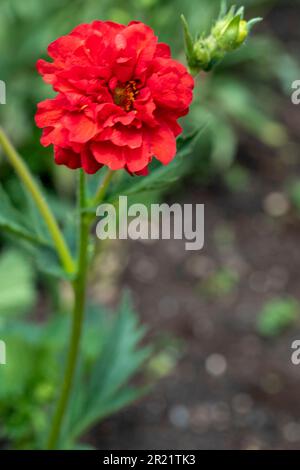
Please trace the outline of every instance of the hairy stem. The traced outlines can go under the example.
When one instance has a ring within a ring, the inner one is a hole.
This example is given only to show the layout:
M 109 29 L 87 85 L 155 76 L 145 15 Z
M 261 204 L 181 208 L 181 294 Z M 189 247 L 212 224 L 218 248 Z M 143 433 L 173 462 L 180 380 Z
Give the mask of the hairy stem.
M 37 184 L 25 163 L 16 151 L 2 129 L 0 127 L 0 143 L 9 161 L 27 190 L 29 191 L 47 226 L 60 259 L 65 271 L 69 274 L 73 274 L 75 271 L 75 264 L 68 247 L 62 234 L 55 218 L 50 208 L 40 190 Z
M 80 340 L 82 331 L 84 316 L 88 262 L 88 256 L 89 234 L 91 224 L 93 220 L 85 210 L 87 206 L 85 180 L 84 172 L 80 170 L 78 205 L 79 225 L 79 244 L 78 267 L 77 275 L 73 283 L 74 297 L 74 309 L 72 321 L 72 327 L 70 343 L 62 389 L 54 416 L 47 447 L 49 449 L 55 449 L 59 439 L 61 427 L 67 408 L 71 393 L 74 375 L 79 354 Z M 109 169 L 94 199 L 95 204 L 100 203 L 104 198 L 113 174 Z
M 78 267 L 78 272 L 76 278 L 73 283 L 74 297 L 74 306 L 70 344 L 65 371 L 63 383 L 59 399 L 53 420 L 47 447 L 49 449 L 55 449 L 58 441 L 61 427 L 68 404 L 72 388 L 72 386 L 80 345 L 80 341 L 84 316 L 88 259 L 89 230 L 90 226 L 89 221 L 83 211 L 86 203 L 85 194 L 85 176 L 82 170 L 80 170 L 79 193 L 79 244 Z

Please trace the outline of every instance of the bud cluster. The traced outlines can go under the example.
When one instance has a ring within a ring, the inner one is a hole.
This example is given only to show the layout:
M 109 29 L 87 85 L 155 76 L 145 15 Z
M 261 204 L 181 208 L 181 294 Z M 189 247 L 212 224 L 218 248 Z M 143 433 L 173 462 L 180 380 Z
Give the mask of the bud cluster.
M 257 23 L 263 19 L 255 18 L 249 21 L 244 20 L 244 6 L 238 9 L 234 6 L 228 10 L 225 1 L 222 1 L 221 10 L 218 19 L 213 26 L 209 35 L 205 37 L 203 36 L 193 39 L 187 22 L 183 14 L 181 17 L 183 25 L 187 60 L 191 71 L 195 75 L 201 70 L 210 71 L 216 63 L 223 59 L 226 54 L 239 48 L 246 40 L 252 27 Z

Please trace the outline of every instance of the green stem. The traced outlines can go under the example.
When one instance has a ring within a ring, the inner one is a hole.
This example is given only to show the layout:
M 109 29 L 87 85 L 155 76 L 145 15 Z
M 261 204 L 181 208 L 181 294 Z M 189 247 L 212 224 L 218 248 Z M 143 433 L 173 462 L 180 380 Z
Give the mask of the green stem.
M 69 274 L 73 274 L 75 271 L 75 265 L 68 247 L 60 230 L 56 220 L 47 203 L 40 191 L 38 186 L 25 163 L 18 154 L 1 128 L 0 129 L 0 143 L 8 159 L 26 188 L 28 190 L 36 204 L 47 226 L 50 233 L 64 269 Z
M 64 378 L 60 396 L 54 416 L 47 446 L 48 449 L 54 449 L 57 445 L 59 438 L 61 427 L 67 408 L 72 388 L 73 380 L 77 362 L 84 316 L 88 261 L 89 232 L 92 221 L 88 213 L 84 212 L 87 206 L 86 194 L 85 177 L 84 171 L 80 170 L 79 189 L 79 198 L 78 210 L 80 226 L 79 233 L 79 252 L 77 276 L 73 282 L 74 298 L 74 309 L 72 321 L 72 327 L 69 352 L 68 354 Z M 94 199 L 95 203 L 99 203 L 104 199 L 106 191 L 114 173 L 109 169 Z
M 105 194 L 113 176 L 114 176 L 115 172 L 115 171 L 108 169 L 98 190 L 92 202 L 92 207 L 94 207 L 100 203 L 102 201 Z
M 89 228 L 90 228 L 89 220 L 83 210 L 86 204 L 85 187 L 85 176 L 82 170 L 80 170 L 79 193 L 79 215 L 80 219 L 79 244 L 78 273 L 76 278 L 73 283 L 74 297 L 74 309 L 72 321 L 72 327 L 70 345 L 63 383 L 60 396 L 54 416 L 48 442 L 47 449 L 54 449 L 58 441 L 61 427 L 69 400 L 78 356 L 84 315 L 88 261 Z

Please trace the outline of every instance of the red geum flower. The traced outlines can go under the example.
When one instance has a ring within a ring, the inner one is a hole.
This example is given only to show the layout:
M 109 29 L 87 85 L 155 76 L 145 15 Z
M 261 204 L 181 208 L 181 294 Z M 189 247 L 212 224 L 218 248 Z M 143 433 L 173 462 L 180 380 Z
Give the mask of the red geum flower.
M 53 144 L 56 164 L 63 164 L 73 169 L 81 167 L 88 173 L 94 173 L 105 164 L 112 170 L 124 168 L 131 173 L 140 174 L 147 174 L 147 168 L 153 156 L 164 164 L 168 164 L 176 154 L 176 137 L 183 131 L 177 122 L 178 118 L 185 115 L 191 102 L 194 83 L 193 79 L 184 66 L 171 58 L 170 49 L 166 44 L 159 43 L 151 28 L 139 22 L 132 22 L 127 26 L 109 22 L 95 21 L 90 24 L 79 25 L 70 34 L 61 37 L 49 45 L 48 52 L 54 62 L 38 61 L 37 68 L 44 79 L 58 93 L 55 98 L 46 100 L 38 104 L 36 123 L 43 131 L 41 142 L 44 147 Z

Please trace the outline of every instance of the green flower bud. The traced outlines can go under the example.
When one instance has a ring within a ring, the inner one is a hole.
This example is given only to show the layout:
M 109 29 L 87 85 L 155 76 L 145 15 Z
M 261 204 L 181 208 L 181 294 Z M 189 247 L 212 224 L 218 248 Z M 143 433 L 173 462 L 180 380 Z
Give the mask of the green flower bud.
M 224 58 L 227 53 L 235 50 L 241 46 L 246 40 L 253 25 L 260 21 L 262 18 L 256 18 L 249 21 L 244 20 L 244 6 L 236 10 L 236 7 L 231 7 L 227 12 L 226 2 L 222 2 L 220 14 L 218 19 L 212 28 L 210 34 L 206 37 L 201 36 L 199 40 L 199 34 L 198 39 L 194 40 L 189 29 L 186 19 L 183 15 L 181 17 L 183 25 L 186 55 L 191 74 L 195 75 L 201 70 L 207 71 L 211 70 L 214 65 Z
M 239 33 L 237 39 L 238 46 L 241 45 L 245 41 L 248 36 L 249 32 L 247 21 L 243 20 L 241 20 L 239 26 Z
M 238 41 L 240 24 L 241 20 L 240 16 L 235 16 L 237 17 L 232 18 L 230 22 L 225 26 L 224 30 L 220 33 L 219 37 L 216 38 L 217 46 L 226 51 L 231 51 L 237 48 L 238 46 Z
M 209 66 L 211 60 L 211 56 L 210 51 L 207 45 L 204 41 L 198 40 L 200 41 L 195 42 L 194 49 L 195 58 L 195 62 L 196 68 L 200 63 L 203 70 L 206 70 Z

